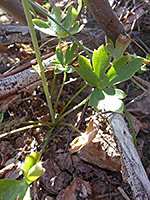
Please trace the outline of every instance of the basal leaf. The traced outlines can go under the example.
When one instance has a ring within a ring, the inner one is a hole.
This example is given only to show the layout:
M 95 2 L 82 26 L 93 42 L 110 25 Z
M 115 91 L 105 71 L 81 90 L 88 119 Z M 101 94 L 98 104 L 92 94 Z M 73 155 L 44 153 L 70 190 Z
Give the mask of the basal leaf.
M 105 73 L 105 72 L 108 68 L 110 64 L 110 60 L 111 58 L 108 54 L 105 47 L 103 46 L 105 45 L 101 45 L 99 49 L 98 50 L 94 50 L 93 57 L 92 56 L 93 66 L 95 73 L 99 79 L 102 79 Z
M 4 179 L 0 180 L 0 199 L 3 200 L 13 200 L 17 198 L 19 200 L 23 200 L 24 197 L 26 193 L 29 186 L 25 180 L 15 180 L 7 179 Z
M 82 56 L 80 56 L 79 59 L 79 67 L 74 68 L 76 69 L 76 70 L 85 81 L 89 84 L 93 86 L 97 86 L 98 80 L 97 76 L 95 75 L 92 69 L 92 67 L 88 59 Z
M 107 73 L 107 77 L 109 77 L 109 81 L 106 85 L 105 83 L 105 87 L 109 85 L 113 85 L 124 81 L 127 80 L 133 76 L 135 72 L 137 72 L 140 68 L 141 64 L 142 66 L 143 60 L 141 58 L 137 58 L 132 60 L 128 63 L 128 58 L 129 57 L 125 56 L 116 61 L 112 67 L 111 67 Z

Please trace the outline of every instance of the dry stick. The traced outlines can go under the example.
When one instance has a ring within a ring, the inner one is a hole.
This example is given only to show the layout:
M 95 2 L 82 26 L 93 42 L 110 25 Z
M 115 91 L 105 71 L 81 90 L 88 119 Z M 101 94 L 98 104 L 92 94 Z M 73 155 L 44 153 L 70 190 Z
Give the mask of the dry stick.
M 27 69 L 33 65 L 37 64 L 37 59 L 32 59 L 34 60 L 28 61 L 28 62 L 21 65 L 20 67 L 8 72 L 4 74 L 0 75 L 0 79 L 3 78 L 16 74 L 26 69 Z M 52 53 L 49 53 L 43 56 L 41 56 L 41 59 L 44 60 L 54 55 L 54 52 L 50 52 Z
M 144 168 L 142 164 L 136 149 L 134 145 L 132 136 L 130 133 L 123 117 L 121 114 L 114 114 L 109 116 L 109 120 L 113 130 L 119 150 L 121 154 L 122 162 L 122 172 L 123 180 L 128 182 L 130 185 L 133 192 L 134 199 L 137 200 L 146 200 L 150 199 L 150 182 L 148 178 Z
M 100 25 L 105 32 L 108 37 L 114 42 L 115 42 L 117 38 L 121 33 L 123 36 L 127 36 L 125 32 L 124 28 L 122 24 L 119 20 L 118 18 L 112 9 L 108 1 L 109 0 L 86 0 L 87 7 L 89 8 L 89 12 L 90 11 L 94 18 Z
M 24 12 L 23 7 L 20 1 L 18 0 L 9 0 L 11 1 L 5 0 L 0 0 L 0 7 L 1 7 L 7 12 L 11 15 L 23 25 L 27 25 L 27 24 Z

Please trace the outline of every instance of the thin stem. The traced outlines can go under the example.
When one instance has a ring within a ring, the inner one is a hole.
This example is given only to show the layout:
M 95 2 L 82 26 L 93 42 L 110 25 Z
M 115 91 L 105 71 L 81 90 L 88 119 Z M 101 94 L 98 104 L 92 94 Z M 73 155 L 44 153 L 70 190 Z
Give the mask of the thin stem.
M 17 133 L 18 132 L 32 128 L 39 127 L 39 126 L 43 126 L 43 124 L 42 124 L 38 123 L 40 124 L 31 125 L 22 127 L 11 131 L 6 133 L 1 134 L 0 137 L 1 138 L 2 138 L 10 134 Z
M 46 140 L 40 153 L 42 155 L 45 149 L 47 144 L 48 144 L 49 139 L 55 127 L 52 127 L 50 130 Z
M 54 88 L 56 78 L 56 74 L 54 73 L 52 84 L 51 89 L 51 100 L 52 100 Z
M 32 21 L 31 15 L 29 9 L 28 0 L 22 0 L 25 13 L 28 24 L 29 27 L 32 40 L 35 52 L 36 52 L 36 56 L 37 60 L 40 70 L 40 74 L 39 74 L 41 77 L 44 90 L 46 98 L 50 112 L 50 113 L 52 120 L 53 124 L 55 124 L 54 111 L 53 111 L 51 95 L 50 95 L 46 79 L 44 72 L 44 69 L 42 64 L 42 60 L 41 58 L 38 44 L 35 32 Z
M 72 108 L 59 117 L 59 119 L 58 122 L 59 121 L 67 115 L 75 110 L 83 105 L 89 100 L 91 95 L 89 95 L 89 96 L 77 105 Z M 55 122 L 57 123 L 57 121 Z M 57 117 L 57 119 L 58 119 L 58 118 Z
M 61 87 L 57 96 L 56 102 L 54 107 L 54 111 L 55 113 L 58 103 L 59 99 L 63 89 L 66 79 L 66 72 L 64 72 L 64 76 L 63 81 L 61 85 Z
M 28 0 L 29 2 L 43 13 L 47 16 L 59 26 L 74 40 L 84 51 L 89 57 L 92 61 L 92 56 L 91 55 L 86 49 L 73 35 L 63 26 L 59 23 L 50 15 L 45 11 L 39 7 L 34 3 L 32 1 Z
M 4 123 L 0 123 L 0 125 L 15 125 L 28 124 L 42 124 L 43 126 L 46 125 L 51 126 L 54 124 L 52 122 L 42 121 L 27 121 L 23 122 L 10 122 Z
M 80 134 L 81 134 L 81 131 L 71 124 L 63 122 L 59 123 L 58 125 L 64 126 L 68 126 L 72 128 L 77 132 Z
M 85 85 L 72 97 L 67 103 L 64 107 L 63 109 L 60 113 L 57 119 L 56 118 L 56 123 L 59 122 L 61 116 L 64 112 L 65 110 L 73 100 L 82 90 L 86 88 L 87 84 Z
M 133 125 L 133 124 L 130 117 L 129 113 L 126 108 L 124 104 L 124 110 L 129 121 L 129 125 L 130 124 L 133 135 L 134 143 L 137 150 L 137 144 L 135 131 Z

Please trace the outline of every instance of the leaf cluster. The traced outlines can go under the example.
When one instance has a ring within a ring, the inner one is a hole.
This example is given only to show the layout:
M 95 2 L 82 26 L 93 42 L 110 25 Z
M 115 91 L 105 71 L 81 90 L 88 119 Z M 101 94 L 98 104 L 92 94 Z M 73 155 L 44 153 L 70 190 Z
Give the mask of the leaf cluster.
M 43 32 L 52 36 L 55 36 L 59 38 L 63 38 L 68 36 L 67 32 L 64 31 L 59 25 L 59 24 L 63 25 L 63 27 L 73 35 L 74 34 L 78 32 L 82 29 L 82 25 L 80 28 L 78 20 L 77 22 L 76 19 L 81 9 L 82 5 L 82 0 L 78 0 L 78 9 L 76 10 L 73 6 L 69 6 L 68 10 L 66 12 L 62 13 L 59 7 L 54 6 L 52 10 L 49 14 L 57 23 L 53 22 L 48 16 L 47 20 L 49 21 L 45 21 L 38 19 L 33 19 L 33 22 L 36 28 L 42 32 Z M 65 20 L 62 20 L 63 19 Z
M 39 178 L 45 171 L 46 170 L 42 167 L 42 163 L 38 161 L 40 160 L 40 154 L 39 152 L 35 152 L 31 155 L 27 155 L 26 159 L 25 160 L 24 166 L 22 170 L 25 180 L 18 180 L 4 179 L 0 180 L 0 199 L 3 200 L 13 200 L 17 198 L 19 200 L 31 200 L 30 193 L 30 184 Z
M 100 46 L 99 49 L 94 51 L 92 59 L 92 66 L 89 60 L 85 57 L 81 56 L 79 58 L 79 67 L 76 68 L 76 70 L 85 81 L 90 85 L 94 87 L 90 99 L 89 104 L 97 110 L 104 109 L 109 111 L 118 112 L 123 112 L 124 108 L 124 105 L 121 99 L 122 99 L 126 96 L 124 92 L 120 90 L 113 87 L 114 85 L 122 82 L 132 77 L 134 73 L 138 71 L 143 62 L 143 58 L 134 58 L 130 59 L 129 55 L 123 56 L 125 50 L 129 44 L 129 40 L 123 45 L 118 38 L 116 42 L 116 47 L 115 49 L 112 42 L 106 45 L 106 47 L 103 45 Z M 113 56 L 113 63 L 111 62 Z
M 75 44 L 73 44 L 71 48 L 69 45 L 66 51 L 65 56 L 64 54 L 61 49 L 62 48 L 57 48 L 56 50 L 57 60 L 51 62 L 54 64 L 56 64 L 55 74 L 58 74 L 64 72 L 71 73 L 75 71 L 73 67 L 70 65 L 69 64 L 72 60 L 78 56 L 79 55 L 75 53 L 76 49 L 77 49 L 77 45 Z

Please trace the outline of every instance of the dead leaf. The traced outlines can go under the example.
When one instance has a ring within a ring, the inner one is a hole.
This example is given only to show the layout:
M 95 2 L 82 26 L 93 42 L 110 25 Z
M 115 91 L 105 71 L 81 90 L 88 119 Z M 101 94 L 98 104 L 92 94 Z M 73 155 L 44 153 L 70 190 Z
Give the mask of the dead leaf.
M 92 193 L 92 191 L 91 187 L 89 183 L 79 178 L 74 178 L 74 179 L 71 183 L 67 188 L 62 190 L 58 195 L 56 198 L 56 200 L 74 200 L 81 199 L 79 200 L 84 199 L 91 199 L 90 197 Z
M 93 118 L 89 123 L 88 125 L 85 133 L 81 133 L 81 136 L 77 137 L 70 143 L 71 149 L 69 149 L 69 150 L 71 154 L 76 152 L 80 150 L 82 148 L 90 143 L 96 136 L 98 132 L 98 127 L 94 121 Z

